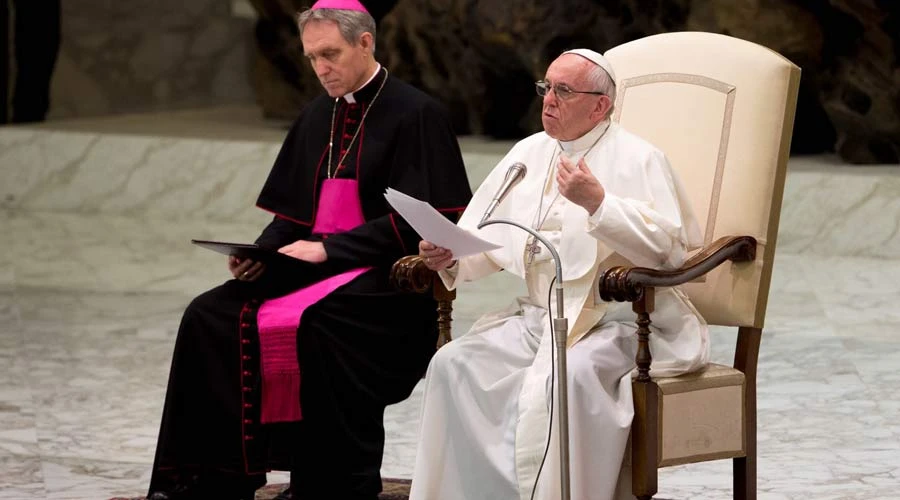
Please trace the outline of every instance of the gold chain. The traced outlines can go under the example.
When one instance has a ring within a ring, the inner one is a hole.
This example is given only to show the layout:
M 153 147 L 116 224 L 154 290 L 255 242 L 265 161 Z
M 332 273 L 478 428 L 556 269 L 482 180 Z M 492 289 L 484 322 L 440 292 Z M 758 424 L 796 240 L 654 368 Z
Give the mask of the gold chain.
M 335 175 L 342 164 L 349 154 L 369 112 L 380 94 L 388 78 L 388 71 L 384 67 L 385 76 L 378 89 L 365 111 L 355 132 L 343 155 L 339 160 L 334 172 Z M 329 148 L 327 174 L 327 178 L 331 179 L 333 175 L 332 172 L 332 160 L 334 132 L 335 128 L 336 112 L 340 98 L 335 98 L 333 108 L 329 141 Z

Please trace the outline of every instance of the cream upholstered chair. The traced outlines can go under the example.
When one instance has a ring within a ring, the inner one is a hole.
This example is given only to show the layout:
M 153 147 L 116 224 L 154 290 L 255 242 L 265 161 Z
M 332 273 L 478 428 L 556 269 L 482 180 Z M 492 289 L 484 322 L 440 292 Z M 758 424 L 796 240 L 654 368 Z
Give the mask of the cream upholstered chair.
M 663 150 L 689 191 L 695 212 L 704 228 L 704 245 L 680 270 L 664 272 L 639 268 L 612 268 L 599 276 L 598 293 L 603 300 L 631 301 L 638 316 L 638 372 L 634 382 L 635 417 L 632 430 L 633 495 L 648 500 L 657 492 L 657 471 L 660 467 L 726 458 L 734 459 L 734 498 L 756 499 L 756 368 L 770 280 L 799 79 L 799 68 L 778 54 L 753 43 L 717 34 L 685 32 L 651 36 L 614 48 L 606 53 L 616 72 L 618 87 L 614 120 Z M 648 375 L 652 359 L 648 344 L 655 287 L 681 285 L 710 324 L 739 327 L 734 366 L 711 365 L 701 372 L 678 377 L 653 379 Z M 453 293 L 413 255 L 395 263 L 392 276 L 398 287 L 424 292 L 431 289 L 438 300 L 441 343 L 449 340 Z
M 606 54 L 617 75 L 617 95 L 614 121 L 663 150 L 689 191 L 695 212 L 704 230 L 704 246 L 678 272 L 617 268 L 605 271 L 600 277 L 599 292 L 604 300 L 630 300 L 639 318 L 638 377 L 634 380 L 635 416 L 632 433 L 633 494 L 640 499 L 650 499 L 657 491 L 657 468 L 732 457 L 734 464 L 734 498 L 756 499 L 756 375 L 758 354 L 765 315 L 800 73 L 799 68 L 772 50 L 746 41 L 712 33 L 682 32 L 651 36 L 610 49 Z M 647 342 L 655 287 L 681 285 L 709 324 L 739 327 L 733 367 L 713 364 L 700 373 L 671 378 L 650 378 L 651 354 Z

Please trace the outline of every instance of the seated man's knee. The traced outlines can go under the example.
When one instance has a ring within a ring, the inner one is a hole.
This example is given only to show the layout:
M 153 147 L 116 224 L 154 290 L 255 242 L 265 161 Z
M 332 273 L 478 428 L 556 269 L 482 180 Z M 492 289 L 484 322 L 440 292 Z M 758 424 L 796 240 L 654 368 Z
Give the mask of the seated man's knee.
M 572 390 L 593 393 L 603 391 L 611 394 L 617 391 L 621 380 L 630 373 L 634 366 L 634 354 L 627 349 L 626 343 L 616 336 L 611 338 L 599 337 L 590 342 L 580 342 L 568 349 L 567 364 L 568 379 Z
M 466 342 L 458 340 L 447 343 L 444 345 L 435 353 L 430 362 L 428 369 L 429 376 L 439 374 L 445 375 L 453 373 L 459 370 L 460 364 L 465 362 L 467 355 Z
M 229 294 L 229 290 L 224 286 L 220 286 L 209 290 L 193 298 L 190 303 L 186 307 L 182 317 L 182 324 L 187 323 L 199 322 L 206 323 L 208 318 L 213 317 L 220 317 L 223 313 L 227 315 L 232 314 L 228 305 L 234 302 Z
M 580 385 L 589 384 L 596 381 L 599 377 L 598 368 L 591 349 L 576 344 L 567 351 L 567 372 L 570 383 Z

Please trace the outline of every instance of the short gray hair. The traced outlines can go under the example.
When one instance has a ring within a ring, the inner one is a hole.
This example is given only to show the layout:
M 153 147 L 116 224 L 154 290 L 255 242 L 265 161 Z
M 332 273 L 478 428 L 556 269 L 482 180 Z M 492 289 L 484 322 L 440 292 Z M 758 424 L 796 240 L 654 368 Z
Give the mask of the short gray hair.
M 612 107 L 610 109 L 610 115 L 614 108 L 616 100 L 616 85 L 608 73 L 599 65 L 592 63 L 592 66 L 586 76 L 586 81 L 592 90 L 602 92 L 609 97 L 612 103 Z
M 373 38 L 373 53 L 376 31 L 376 26 L 374 18 L 367 12 L 353 10 L 335 9 L 322 8 L 324 9 L 309 9 L 302 12 L 298 15 L 297 22 L 301 36 L 307 23 L 311 21 L 331 21 L 336 23 L 343 38 L 352 45 L 356 45 L 361 35 L 366 32 L 371 33 Z

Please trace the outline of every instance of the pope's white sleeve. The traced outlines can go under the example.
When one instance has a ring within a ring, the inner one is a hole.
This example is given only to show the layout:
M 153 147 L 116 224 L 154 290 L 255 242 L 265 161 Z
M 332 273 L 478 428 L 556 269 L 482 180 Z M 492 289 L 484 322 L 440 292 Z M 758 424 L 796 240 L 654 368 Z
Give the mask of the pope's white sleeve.
M 643 166 L 642 179 L 645 184 L 641 190 L 645 199 L 619 197 L 614 193 L 607 192 L 601 205 L 588 219 L 589 233 L 637 266 L 656 268 L 677 268 L 685 261 L 689 243 L 682 218 L 681 205 L 669 165 L 662 154 L 650 156 Z
M 482 253 L 461 258 L 451 267 L 438 273 L 441 279 L 448 290 L 452 290 L 456 288 L 457 284 L 476 280 L 502 270 L 502 268 L 497 265 L 486 254 Z

